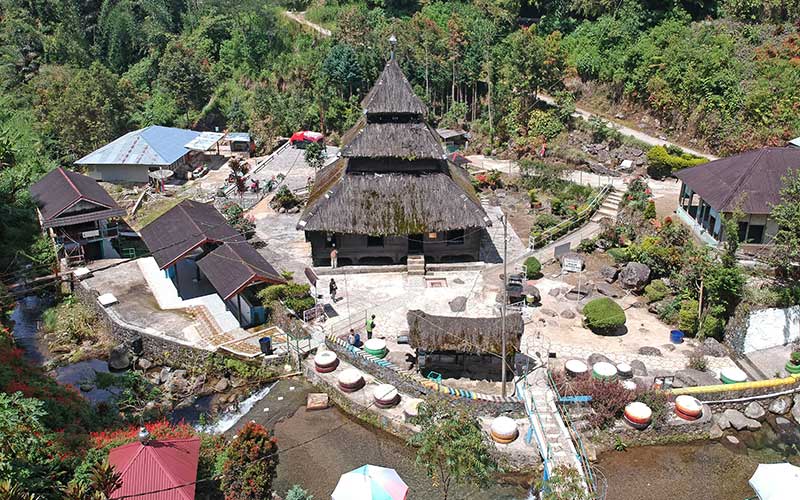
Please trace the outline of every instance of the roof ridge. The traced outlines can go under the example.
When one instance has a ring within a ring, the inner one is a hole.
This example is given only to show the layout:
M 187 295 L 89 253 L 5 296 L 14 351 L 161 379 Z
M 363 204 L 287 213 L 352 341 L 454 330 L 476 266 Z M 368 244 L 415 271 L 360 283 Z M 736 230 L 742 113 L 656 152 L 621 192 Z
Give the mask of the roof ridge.
M 77 188 L 72 180 L 66 173 L 65 168 L 61 167 L 56 168 L 59 170 L 62 175 L 67 181 L 73 190 L 76 194 L 78 198 L 76 199 L 81 199 L 82 195 L 79 189 Z
M 196 203 L 192 200 L 188 199 L 184 200 L 177 205 L 187 218 L 197 230 L 201 235 L 205 236 L 205 231 L 203 231 L 191 216 L 184 208 L 184 202 Z
M 158 464 L 163 472 L 172 482 L 175 487 L 175 491 L 181 496 L 189 500 L 193 500 L 183 489 L 186 485 L 182 483 L 170 472 L 170 468 L 165 464 L 162 461 L 157 452 L 153 449 L 149 454 Z M 142 448 L 148 447 L 143 445 Z M 162 441 L 161 443 L 166 443 Z
M 144 449 L 144 445 L 139 441 L 135 441 L 131 443 L 130 442 L 129 446 L 134 445 L 139 445 L 139 447 L 134 455 L 128 462 L 123 470 L 119 471 L 120 475 L 123 476 L 127 472 Z

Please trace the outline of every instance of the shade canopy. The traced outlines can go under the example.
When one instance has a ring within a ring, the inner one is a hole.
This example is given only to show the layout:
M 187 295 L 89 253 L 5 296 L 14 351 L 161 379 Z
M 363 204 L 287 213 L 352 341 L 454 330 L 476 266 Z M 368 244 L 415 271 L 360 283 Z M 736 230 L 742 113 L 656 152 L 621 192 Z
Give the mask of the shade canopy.
M 800 491 L 800 467 L 795 466 L 788 463 L 781 463 L 777 464 L 759 464 L 755 472 L 748 482 L 753 489 L 760 500 L 785 500 L 789 498 L 794 498 L 795 493 Z
M 405 500 L 408 491 L 408 487 L 394 469 L 387 468 L 371 465 L 364 466 L 342 475 L 334 491 L 331 496 L 331 500 Z

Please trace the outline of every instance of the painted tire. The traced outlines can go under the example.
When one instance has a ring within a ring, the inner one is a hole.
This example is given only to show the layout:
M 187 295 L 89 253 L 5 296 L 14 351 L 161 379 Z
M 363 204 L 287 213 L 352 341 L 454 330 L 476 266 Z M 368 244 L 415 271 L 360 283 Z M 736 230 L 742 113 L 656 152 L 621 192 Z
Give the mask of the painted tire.
M 684 420 L 691 421 L 697 420 L 700 416 L 695 416 L 689 415 L 684 413 L 676 407 L 675 412 L 676 415 L 680 418 Z
M 322 368 L 333 366 L 338 364 L 338 358 L 336 354 L 332 351 L 324 351 L 314 356 L 314 362 L 317 367 Z
M 339 363 L 337 359 L 333 364 L 327 366 L 323 366 L 315 365 L 315 371 L 319 373 L 329 373 L 335 371 L 338 367 Z
M 519 431 L 516 422 L 510 418 L 505 416 L 499 416 L 492 421 L 490 428 L 493 440 L 506 444 L 514 441 L 519 436 Z
M 633 422 L 625 415 L 624 414 L 623 419 L 630 427 L 631 427 L 637 430 L 642 430 L 646 429 L 649 425 L 649 422 L 645 424 L 641 424 Z
M 593 365 L 592 370 L 592 376 L 597 379 L 601 380 L 612 381 L 617 378 L 617 370 L 615 366 L 609 363 L 605 362 L 598 362 Z
M 628 379 L 632 378 L 633 374 L 632 372 L 632 368 L 629 364 L 625 363 L 618 363 L 616 367 L 619 377 L 623 379 Z
M 723 369 L 720 373 L 720 378 L 723 383 L 728 384 L 739 383 L 747 381 L 747 376 L 745 372 L 740 369 L 736 367 L 729 367 Z
M 361 383 L 354 386 L 351 386 L 345 387 L 340 384 L 339 388 L 342 392 L 347 393 L 351 393 L 356 392 L 364 387 L 365 383 L 365 382 L 362 381 Z
M 631 423 L 639 425 L 648 425 L 652 418 L 652 411 L 646 404 L 639 402 L 632 402 L 625 407 L 624 414 L 625 418 Z
M 413 398 L 407 401 L 404 405 L 403 412 L 406 420 L 413 419 L 419 416 L 419 407 L 423 400 L 418 398 Z
M 397 390 L 394 385 L 388 384 L 378 384 L 373 390 L 373 398 L 378 402 L 383 402 L 387 403 L 392 401 L 396 399 L 399 395 Z
M 800 374 L 800 365 L 795 365 L 790 361 L 786 363 L 785 368 L 786 371 L 791 374 Z
M 675 400 L 675 407 L 676 413 L 690 417 L 697 418 L 701 416 L 703 411 L 702 404 L 694 397 L 687 395 L 678 395 Z
M 580 360 L 576 359 L 569 359 L 565 364 L 565 369 L 568 375 L 575 377 L 585 376 L 588 372 L 588 367 L 586 363 Z
M 387 346 L 385 340 L 376 338 L 368 339 L 364 344 L 364 350 L 369 352 L 370 351 L 379 352 L 387 350 Z
M 383 400 L 374 402 L 375 406 L 382 409 L 387 409 L 392 408 L 398 405 L 400 401 L 400 396 L 398 393 L 392 400 L 386 401 Z
M 364 384 L 364 379 L 362 374 L 358 369 L 350 368 L 345 370 L 339 375 L 338 380 L 340 387 L 347 388 L 357 387 Z
M 363 349 L 366 353 L 378 358 L 383 358 L 388 354 L 388 350 L 384 349 L 379 351 L 375 351 L 370 349 Z

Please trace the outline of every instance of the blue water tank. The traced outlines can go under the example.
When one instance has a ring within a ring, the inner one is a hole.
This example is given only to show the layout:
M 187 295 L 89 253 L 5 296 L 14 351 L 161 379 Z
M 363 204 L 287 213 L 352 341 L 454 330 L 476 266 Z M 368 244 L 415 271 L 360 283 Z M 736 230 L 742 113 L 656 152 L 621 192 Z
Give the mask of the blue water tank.
M 679 330 L 671 330 L 670 335 L 670 341 L 675 344 L 680 344 L 683 342 L 684 338 L 685 335 L 683 331 Z
M 267 336 L 259 339 L 260 348 L 262 353 L 266 355 L 272 355 L 273 353 L 271 342 L 271 337 Z

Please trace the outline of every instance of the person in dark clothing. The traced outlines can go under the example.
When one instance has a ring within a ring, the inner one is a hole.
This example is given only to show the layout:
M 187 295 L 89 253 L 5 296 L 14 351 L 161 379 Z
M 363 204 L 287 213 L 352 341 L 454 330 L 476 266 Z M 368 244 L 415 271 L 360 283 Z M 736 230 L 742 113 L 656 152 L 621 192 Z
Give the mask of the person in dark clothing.
M 333 278 L 331 278 L 329 286 L 329 290 L 332 302 L 336 303 L 336 295 L 338 288 L 337 284 Z

